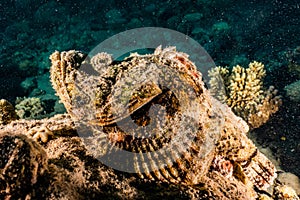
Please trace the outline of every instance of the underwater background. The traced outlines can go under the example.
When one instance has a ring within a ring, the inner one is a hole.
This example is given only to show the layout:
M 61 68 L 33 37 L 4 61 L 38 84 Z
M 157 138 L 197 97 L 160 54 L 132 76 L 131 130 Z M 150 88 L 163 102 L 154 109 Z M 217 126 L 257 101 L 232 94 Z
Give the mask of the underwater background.
M 163 27 L 178 31 L 187 35 L 199 42 L 212 57 L 217 66 L 227 66 L 231 67 L 237 64 L 244 66 L 254 60 L 264 63 L 267 71 L 265 86 L 273 85 L 282 97 L 282 104 L 277 113 L 271 116 L 270 120 L 262 126 L 251 131 L 250 135 L 261 147 L 270 149 L 282 169 L 300 176 L 300 49 L 300 2 L 296 0 L 271 0 L 267 1 L 257 0 L 242 1 L 238 0 L 183 0 L 179 1 L 135 0 L 120 1 L 116 0 L 107 1 L 93 0 L 80 1 L 46 0 L 0 0 L 0 28 L 1 32 L 0 43 L 0 99 L 7 99 L 15 105 L 25 97 L 38 97 L 41 101 L 41 111 L 34 117 L 41 118 L 64 112 L 63 104 L 59 104 L 49 81 L 50 55 L 56 50 L 63 51 L 74 49 L 89 52 L 98 44 L 109 37 L 125 30 L 142 27 Z M 23 118 L 32 117 L 25 114 Z

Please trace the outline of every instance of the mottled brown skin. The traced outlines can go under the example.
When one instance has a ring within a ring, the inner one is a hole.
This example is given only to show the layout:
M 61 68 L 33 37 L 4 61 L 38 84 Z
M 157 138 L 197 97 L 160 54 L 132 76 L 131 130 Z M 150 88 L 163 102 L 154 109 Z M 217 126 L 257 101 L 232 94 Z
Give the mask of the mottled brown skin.
M 52 54 L 51 80 L 54 88 L 69 113 L 75 121 L 84 119 L 92 126 L 98 126 L 102 129 L 94 129 L 94 137 L 107 139 L 117 147 L 134 152 L 154 152 L 167 144 L 171 139 L 179 134 L 188 134 L 176 129 L 176 123 L 184 123 L 188 127 L 188 121 L 183 121 L 184 117 L 182 108 L 192 106 L 187 103 L 178 107 L 176 98 L 168 98 L 168 92 L 155 83 L 148 83 L 149 89 L 141 89 L 131 97 L 129 104 L 124 104 L 129 107 L 129 111 L 115 114 L 112 110 L 112 90 L 118 94 L 118 88 L 122 88 L 122 77 L 130 77 L 130 74 L 147 66 L 157 65 L 176 71 L 181 81 L 191 87 L 196 96 L 194 100 L 200 106 L 195 108 L 201 113 L 198 124 L 200 128 L 192 134 L 193 140 L 190 146 L 186 149 L 186 153 L 174 158 L 175 162 L 171 163 L 167 159 L 163 162 L 171 164 L 162 167 L 155 160 L 153 164 L 145 163 L 145 167 L 136 165 L 136 172 L 143 178 L 178 184 L 187 185 L 207 191 L 206 197 L 213 197 L 217 199 L 252 199 L 256 197 L 255 188 L 263 190 L 273 183 L 276 176 L 274 165 L 258 151 L 252 141 L 247 138 L 248 126 L 241 118 L 235 116 L 228 107 L 213 99 L 203 85 L 201 73 L 197 71 L 196 66 L 188 59 L 188 55 L 176 51 L 173 46 L 162 50 L 159 46 L 153 54 L 145 55 L 134 54 L 120 63 L 109 62 L 98 76 L 90 76 L 79 70 L 79 66 L 83 60 L 83 54 L 77 51 L 72 51 Z M 153 137 L 147 136 L 143 139 L 136 137 L 135 132 L 125 132 L 118 128 L 118 123 L 131 117 L 139 127 L 146 127 L 149 123 L 147 115 L 148 108 L 157 103 L 166 109 L 165 120 L 173 128 L 173 132 L 165 135 L 157 131 Z M 233 167 L 232 175 L 220 173 L 219 165 L 212 164 L 217 156 L 222 156 L 228 164 L 223 167 L 228 167 L 229 162 Z M 86 95 L 96 98 L 87 99 L 89 103 L 84 109 L 76 104 L 77 97 L 86 98 Z M 212 138 L 211 149 L 206 151 L 205 140 Z M 93 108 L 93 113 L 86 113 L 87 108 Z M 182 99 L 189 94 L 184 91 Z M 181 151 L 174 149 L 174 155 Z M 215 126 L 220 129 L 216 133 Z M 102 148 L 101 152 L 107 153 Z M 201 155 L 206 152 L 206 156 Z M 81 91 L 89 91 L 84 93 Z

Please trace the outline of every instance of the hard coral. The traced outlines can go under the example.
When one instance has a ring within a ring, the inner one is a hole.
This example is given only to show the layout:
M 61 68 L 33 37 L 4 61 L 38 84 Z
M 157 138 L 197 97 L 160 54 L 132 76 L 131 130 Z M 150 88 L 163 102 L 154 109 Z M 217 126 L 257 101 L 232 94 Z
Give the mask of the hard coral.
M 44 111 L 43 105 L 40 99 L 35 97 L 30 97 L 32 98 L 17 98 L 16 103 L 16 107 L 15 105 L 17 115 L 21 118 L 24 119 L 33 119 L 42 118 Z
M 243 118 L 252 128 L 256 128 L 260 126 L 266 122 L 272 114 L 276 112 L 281 104 L 281 100 L 279 96 L 276 96 L 277 92 L 274 87 L 270 87 L 267 91 L 263 85 L 263 80 L 266 74 L 266 72 L 262 63 L 254 61 L 250 63 L 248 68 L 244 68 L 238 65 L 233 67 L 231 73 L 226 67 L 218 67 L 214 68 L 209 71 L 209 75 L 211 78 L 209 83 L 211 88 L 210 90 L 212 95 L 222 102 L 226 102 L 227 105 L 232 109 L 234 113 Z
M 18 117 L 14 109 L 13 105 L 6 100 L 5 99 L 1 99 L 0 102 L 0 125 L 5 125 L 11 122 L 12 121 L 17 119 Z

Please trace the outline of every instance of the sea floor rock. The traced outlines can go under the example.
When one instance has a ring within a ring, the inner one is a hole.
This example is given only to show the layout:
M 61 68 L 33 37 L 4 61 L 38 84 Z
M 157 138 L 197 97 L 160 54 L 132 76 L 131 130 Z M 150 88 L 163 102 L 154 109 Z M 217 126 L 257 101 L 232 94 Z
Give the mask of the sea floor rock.
M 25 120 L 13 121 L 13 124 L 22 124 L 23 128 L 14 130 L 17 133 L 9 132 L 7 127 L 5 131 L 1 126 L 1 138 L 0 145 L 3 152 L 9 145 L 2 138 L 8 138 L 12 141 L 20 141 L 16 144 L 23 144 L 18 146 L 22 151 L 18 151 L 13 148 L 11 152 L 19 152 L 19 154 L 12 153 L 8 153 L 4 160 L 19 160 L 23 162 L 13 162 L 9 168 L 23 175 L 13 180 L 13 185 L 10 181 L 9 176 L 0 180 L 11 187 L 20 181 L 19 187 L 11 190 L 1 190 L 1 197 L 9 199 L 18 196 L 22 190 L 21 194 L 28 199 L 93 199 L 97 198 L 114 199 L 156 199 L 160 198 L 167 199 L 205 199 L 209 198 L 218 199 L 252 199 L 260 194 L 250 188 L 253 186 L 249 182 L 245 183 L 233 177 L 227 177 L 218 171 L 210 171 L 207 175 L 206 182 L 196 185 L 176 184 L 146 179 L 142 179 L 135 174 L 127 173 L 118 171 L 104 165 L 89 152 L 87 150 L 80 137 L 77 136 L 74 127 L 63 128 L 56 126 L 61 134 L 59 137 L 54 137 L 41 145 L 34 141 L 30 135 L 22 134 L 16 134 L 27 126 Z M 43 124 L 47 121 L 53 123 L 53 118 L 48 119 L 43 119 Z M 1 167 L 1 174 L 3 178 L 5 167 Z M 34 120 L 36 124 L 40 125 L 42 121 Z M 71 120 L 65 114 L 66 121 Z M 27 152 L 23 147 L 29 146 Z M 33 122 L 27 121 L 28 125 Z M 63 135 L 64 129 L 67 134 Z M 21 154 L 19 157 L 13 156 Z M 17 159 L 21 157 L 25 160 Z M 57 130 L 52 129 L 53 133 Z

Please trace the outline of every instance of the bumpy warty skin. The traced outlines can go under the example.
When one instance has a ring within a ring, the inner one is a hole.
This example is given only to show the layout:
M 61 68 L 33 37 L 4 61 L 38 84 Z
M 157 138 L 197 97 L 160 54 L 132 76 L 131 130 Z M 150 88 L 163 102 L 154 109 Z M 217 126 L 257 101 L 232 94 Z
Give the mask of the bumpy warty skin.
M 222 195 L 222 190 L 218 191 L 217 187 L 209 188 L 215 182 L 213 174 L 217 173 L 211 165 L 216 156 L 219 155 L 223 157 L 234 166 L 232 176 L 224 179 L 229 183 L 234 180 L 242 184 L 240 186 L 245 188 L 247 198 L 252 199 L 255 195 L 254 188 L 264 189 L 271 185 L 276 177 L 275 168 L 257 149 L 250 139 L 245 136 L 249 129 L 246 123 L 240 118 L 235 116 L 228 107 L 222 104 L 210 96 L 208 91 L 205 89 L 201 73 L 196 70 L 196 66 L 188 59 L 188 55 L 176 51 L 175 47 L 171 47 L 164 49 L 159 46 L 153 54 L 141 55 L 133 54 L 121 62 L 116 63 L 109 60 L 106 67 L 107 71 L 103 70 L 98 79 L 84 73 L 84 70 L 79 70 L 80 63 L 77 58 L 83 58 L 82 53 L 77 51 L 64 52 L 60 53 L 56 52 L 50 56 L 52 62 L 51 73 L 51 77 L 52 83 L 58 95 L 71 115 L 75 120 L 82 119 L 85 121 L 93 120 L 93 125 L 100 126 L 104 129 L 94 129 L 94 137 L 98 138 L 103 138 L 112 142 L 120 148 L 127 148 L 127 150 L 144 151 L 148 148 L 153 149 L 160 147 L 155 145 L 147 140 L 138 142 L 135 138 L 119 130 L 115 123 L 129 116 L 127 114 L 123 118 L 110 120 L 110 111 L 102 108 L 110 107 L 111 91 L 115 91 L 122 86 L 120 83 L 120 74 L 125 74 L 129 71 L 134 73 L 134 70 L 143 69 L 143 66 L 151 66 L 153 63 L 176 71 L 182 78 L 181 80 L 191 86 L 195 92 L 197 97 L 195 101 L 201 114 L 199 118 L 200 129 L 194 133 L 194 139 L 190 148 L 186 152 L 183 157 L 175 157 L 175 164 L 160 168 L 159 164 L 140 166 L 136 167 L 137 172 L 143 178 L 179 184 L 194 185 L 202 183 L 207 186 L 206 190 L 212 190 L 210 195 Z M 100 110 L 100 116 L 109 119 L 105 123 L 101 122 L 102 118 L 97 118 L 86 116 L 86 112 L 77 107 L 74 103 L 76 95 L 80 96 L 81 88 L 95 93 L 101 91 L 100 95 L 88 95 L 96 97 L 93 101 L 89 101 L 92 105 L 87 105 Z M 154 101 L 162 102 L 171 100 L 162 95 L 141 103 L 146 106 L 135 109 L 130 114 L 140 117 L 139 108 L 142 110 Z M 102 85 L 108 89 L 103 93 L 95 84 L 100 80 Z M 95 143 L 95 148 L 90 148 L 97 152 L 107 153 L 107 151 L 102 149 L 102 152 Z M 155 144 L 159 143 L 162 145 L 167 141 L 160 137 Z M 175 123 L 177 118 L 169 115 L 173 120 L 168 121 Z M 107 76 L 112 77 L 113 81 L 105 81 Z M 94 59 L 91 66 L 95 66 L 98 62 Z M 84 83 L 78 83 L 77 80 L 88 80 Z M 205 143 L 207 138 L 213 138 L 209 143 Z M 181 111 L 176 111 L 177 116 L 181 116 Z M 175 109 L 171 102 L 170 110 Z M 238 194 L 229 192 L 228 193 L 233 196 Z M 205 151 L 208 146 L 214 147 Z M 219 127 L 217 132 L 214 127 Z M 96 156 L 102 156 L 95 153 L 93 154 Z M 174 129 L 174 135 L 176 135 L 176 129 Z M 169 135 L 170 139 L 175 136 Z M 206 156 L 200 155 L 205 152 Z M 104 103 L 103 100 L 103 94 L 105 96 Z

